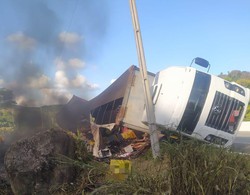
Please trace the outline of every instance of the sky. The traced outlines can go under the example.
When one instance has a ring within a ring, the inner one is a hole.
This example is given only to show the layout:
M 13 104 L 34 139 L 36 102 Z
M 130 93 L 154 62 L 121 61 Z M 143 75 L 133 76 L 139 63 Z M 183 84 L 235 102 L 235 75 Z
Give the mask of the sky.
M 133 28 L 129 4 L 129 0 L 0 0 L 1 4 L 0 21 L 0 86 L 13 90 L 18 104 L 35 106 L 65 103 L 74 95 L 88 100 L 99 94 L 132 65 L 138 65 L 138 61 Z M 155 73 L 171 66 L 189 66 L 194 57 L 202 57 L 211 63 L 210 73 L 217 75 L 234 70 L 250 71 L 250 1 L 246 0 L 231 1 L 221 0 L 212 0 L 204 1 L 192 0 L 188 1 L 180 0 L 171 1 L 167 0 L 136 0 L 136 2 L 148 71 Z M 193 66 L 203 71 L 208 71 L 198 66 Z

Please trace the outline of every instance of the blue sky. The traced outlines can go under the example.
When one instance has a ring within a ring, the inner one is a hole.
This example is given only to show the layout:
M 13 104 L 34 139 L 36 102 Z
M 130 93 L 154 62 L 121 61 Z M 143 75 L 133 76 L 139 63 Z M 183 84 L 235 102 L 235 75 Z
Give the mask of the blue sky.
M 129 0 L 1 0 L 0 45 L 0 86 L 12 89 L 17 97 L 19 103 L 39 105 L 64 102 L 74 94 L 86 99 L 91 99 L 110 85 L 112 79 L 116 79 L 133 64 L 138 64 L 134 35 L 129 5 Z M 202 1 L 194 0 L 190 1 L 178 0 L 173 1 L 161 0 L 150 1 L 146 0 L 136 0 L 148 70 L 155 73 L 170 66 L 189 66 L 194 57 L 203 57 L 211 63 L 210 73 L 218 75 L 233 70 L 249 71 L 250 57 L 250 2 L 246 0 L 233 1 L 219 0 Z

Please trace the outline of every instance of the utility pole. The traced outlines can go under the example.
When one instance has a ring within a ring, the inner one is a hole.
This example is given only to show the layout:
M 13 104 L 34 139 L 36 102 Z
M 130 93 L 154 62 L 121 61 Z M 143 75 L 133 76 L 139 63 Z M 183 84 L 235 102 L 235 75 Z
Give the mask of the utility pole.
M 150 138 L 153 157 L 153 158 L 157 158 L 158 157 L 160 152 L 159 141 L 157 130 L 155 122 L 155 115 L 154 110 L 150 88 L 148 78 L 146 63 L 143 46 L 139 23 L 138 16 L 136 8 L 135 0 L 130 0 L 130 7 L 132 18 L 134 29 L 135 38 L 138 58 L 143 85 L 146 105 L 146 110 L 149 129 Z

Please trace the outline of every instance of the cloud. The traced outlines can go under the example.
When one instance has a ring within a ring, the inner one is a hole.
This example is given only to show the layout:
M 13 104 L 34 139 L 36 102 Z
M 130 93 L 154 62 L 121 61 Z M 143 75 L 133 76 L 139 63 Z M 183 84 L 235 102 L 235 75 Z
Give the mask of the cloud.
M 85 84 L 86 86 L 87 80 L 83 75 L 77 74 L 79 75 L 75 75 L 77 76 L 72 80 L 72 86 L 76 88 L 80 88 L 84 86 Z
M 68 97 L 70 93 L 72 95 L 73 94 L 78 95 L 82 97 L 84 95 L 86 99 L 88 97 L 90 93 L 99 88 L 99 85 L 89 82 L 87 78 L 81 73 L 81 69 L 85 68 L 85 62 L 82 60 L 78 58 L 63 59 L 59 57 L 54 60 L 54 61 L 57 71 L 56 70 L 55 76 L 53 82 L 54 82 L 54 86 L 55 94 L 61 94 L 63 89 L 64 97 Z M 50 93 L 48 91 L 48 94 L 53 94 L 52 92 Z
M 83 89 L 94 90 L 100 87 L 99 86 L 99 85 L 93 83 L 89 83 L 86 78 L 82 75 L 79 74 L 72 80 L 71 85 L 73 88 L 79 88 Z
M 89 89 L 94 90 L 99 88 L 99 85 L 94 83 L 95 84 L 88 84 Z
M 65 89 L 66 91 L 70 91 L 76 89 L 82 89 L 93 90 L 98 88 L 100 86 L 98 85 L 93 83 L 89 83 L 87 79 L 82 75 L 78 73 L 79 74 L 75 75 L 72 79 L 69 79 L 68 75 L 62 70 L 58 70 L 55 74 L 55 87 L 58 89 Z
M 55 83 L 57 87 L 62 88 L 67 88 L 69 85 L 69 79 L 67 77 L 66 73 L 64 71 L 60 70 L 58 71 L 56 71 L 55 76 Z
M 54 64 L 55 64 L 58 70 L 63 70 L 68 69 L 69 71 L 71 70 L 84 68 L 85 66 L 85 62 L 82 60 L 78 58 L 72 58 L 67 60 L 63 60 L 63 59 L 59 57 L 54 60 Z
M 36 45 L 36 40 L 31 37 L 28 36 L 21 32 L 17 32 L 17 33 L 12 34 L 7 37 L 7 39 L 8 41 L 13 43 L 18 47 L 22 48 L 20 49 L 25 49 L 30 50 L 34 49 Z
M 57 70 L 64 70 L 66 68 L 66 64 L 65 63 L 61 58 L 57 57 L 54 61 L 54 63 L 56 66 Z
M 76 33 L 72 32 L 61 32 L 59 35 L 59 39 L 62 43 L 71 44 L 75 44 L 79 43 L 82 39 L 82 37 Z
M 85 62 L 78 58 L 71 58 L 73 59 L 69 59 L 68 62 L 69 65 L 74 68 L 83 68 L 85 66 Z

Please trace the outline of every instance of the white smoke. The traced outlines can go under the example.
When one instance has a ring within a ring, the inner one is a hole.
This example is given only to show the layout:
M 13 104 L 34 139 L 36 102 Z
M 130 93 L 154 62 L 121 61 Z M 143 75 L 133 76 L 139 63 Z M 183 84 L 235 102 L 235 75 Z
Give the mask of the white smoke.
M 41 75 L 41 76 L 37 78 L 38 77 L 33 77 L 29 78 L 29 81 L 27 87 L 38 89 L 50 88 L 49 87 L 51 86 L 50 81 L 51 83 L 51 79 L 47 76 L 45 75 Z
M 15 46 L 21 49 L 29 50 L 33 50 L 35 48 L 36 44 L 36 40 L 31 37 L 30 37 L 26 35 L 22 32 L 18 32 L 13 34 L 12 34 L 7 37 L 7 40 L 12 43 L 16 45 Z

